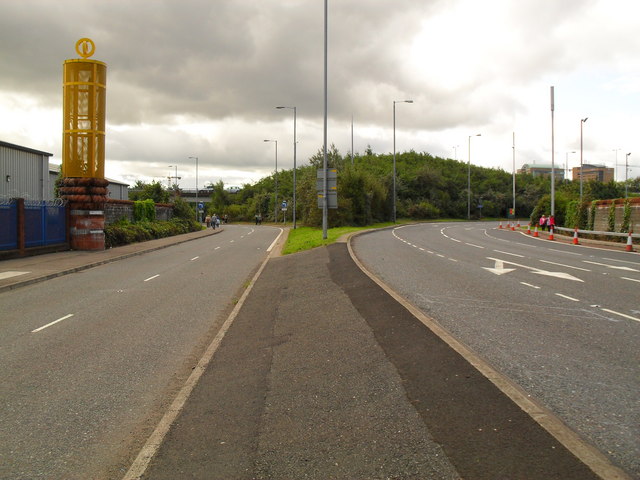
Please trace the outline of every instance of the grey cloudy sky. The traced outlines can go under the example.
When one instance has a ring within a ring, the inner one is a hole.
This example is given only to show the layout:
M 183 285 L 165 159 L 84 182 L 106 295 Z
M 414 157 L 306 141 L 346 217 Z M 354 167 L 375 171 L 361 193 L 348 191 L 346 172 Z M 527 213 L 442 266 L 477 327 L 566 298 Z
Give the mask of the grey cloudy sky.
M 278 139 L 279 168 L 292 168 L 293 122 L 291 110 L 275 110 L 278 104 L 298 107 L 298 160 L 301 165 L 322 146 L 323 94 L 323 0 L 55 0 L 1 0 L 0 5 L 0 139 L 53 153 L 55 161 L 60 161 L 62 129 L 62 62 L 76 57 L 75 42 L 87 36 L 97 44 L 94 59 L 107 63 L 107 176 L 127 181 L 165 179 L 177 164 L 181 187 L 195 186 L 195 163 L 187 157 L 199 156 L 199 183 L 222 180 L 231 185 L 253 182 L 274 170 L 274 147 L 262 139 Z M 414 99 L 415 104 L 397 104 L 397 149 L 422 151 L 467 161 L 469 136 L 481 132 L 482 138 L 472 138 L 472 163 L 512 170 L 512 131 L 516 139 L 516 163 L 551 163 L 550 85 L 555 85 L 556 163 L 579 164 L 579 152 L 580 118 L 590 117 L 584 125 L 584 162 L 614 164 L 624 164 L 625 153 L 632 152 L 631 163 L 640 164 L 640 117 L 640 1 L 625 0 L 329 0 L 329 140 L 343 153 L 350 151 L 351 115 L 354 119 L 354 150 L 362 153 L 369 144 L 376 153 L 392 152 L 392 100 Z M 624 168 L 617 168 L 618 178 L 624 178 Z M 639 167 L 630 172 L 640 176 Z

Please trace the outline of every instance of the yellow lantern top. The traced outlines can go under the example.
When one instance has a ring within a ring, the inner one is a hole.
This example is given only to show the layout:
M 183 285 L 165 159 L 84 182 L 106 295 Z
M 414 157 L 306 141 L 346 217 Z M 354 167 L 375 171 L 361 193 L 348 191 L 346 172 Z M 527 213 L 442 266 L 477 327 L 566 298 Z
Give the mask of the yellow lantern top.
M 90 57 L 94 54 L 95 50 L 95 45 L 93 41 L 89 38 L 82 38 L 77 41 L 75 47 L 76 51 L 81 57 L 85 59 Z

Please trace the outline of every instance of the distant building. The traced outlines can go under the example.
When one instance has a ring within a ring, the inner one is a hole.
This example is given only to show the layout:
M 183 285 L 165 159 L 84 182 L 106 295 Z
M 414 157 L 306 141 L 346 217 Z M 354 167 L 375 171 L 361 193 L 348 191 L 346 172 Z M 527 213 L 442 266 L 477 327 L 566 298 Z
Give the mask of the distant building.
M 55 183 L 59 172 L 59 165 L 51 164 L 49 161 L 53 154 L 1 141 L 0 142 L 0 198 L 23 198 L 33 200 L 53 200 Z M 108 179 L 110 183 L 107 188 L 109 198 L 118 199 L 128 199 L 127 189 L 128 184 L 116 180 Z
M 539 176 L 550 177 L 552 170 L 552 164 L 523 164 L 522 168 L 517 173 L 524 173 L 533 175 L 535 177 Z M 554 169 L 556 180 L 564 180 L 565 176 L 564 169 L 560 165 L 556 165 Z
M 614 180 L 614 168 L 608 168 L 604 165 L 582 164 L 583 181 L 595 180 L 599 182 L 606 183 Z M 572 169 L 572 176 L 573 180 L 579 180 L 581 168 L 579 166 Z

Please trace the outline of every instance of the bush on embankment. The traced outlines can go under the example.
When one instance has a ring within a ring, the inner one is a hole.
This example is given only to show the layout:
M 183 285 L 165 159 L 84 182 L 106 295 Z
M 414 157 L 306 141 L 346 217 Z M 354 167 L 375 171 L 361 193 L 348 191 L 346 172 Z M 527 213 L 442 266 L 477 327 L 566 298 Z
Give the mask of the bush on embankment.
M 175 218 L 169 221 L 145 221 L 134 223 L 124 220 L 106 226 L 104 230 L 105 234 L 105 248 L 109 248 L 114 247 L 161 238 L 202 230 L 202 226 L 193 219 Z

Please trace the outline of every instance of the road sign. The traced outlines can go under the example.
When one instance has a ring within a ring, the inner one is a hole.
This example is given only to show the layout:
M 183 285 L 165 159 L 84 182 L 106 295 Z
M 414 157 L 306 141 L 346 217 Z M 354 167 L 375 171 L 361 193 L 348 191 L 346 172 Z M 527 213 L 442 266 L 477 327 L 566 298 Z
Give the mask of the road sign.
M 327 207 L 329 208 L 338 209 L 337 196 L 337 169 L 327 169 Z M 324 169 L 317 169 L 317 180 L 316 184 L 318 197 L 318 208 L 323 208 L 324 204 Z

